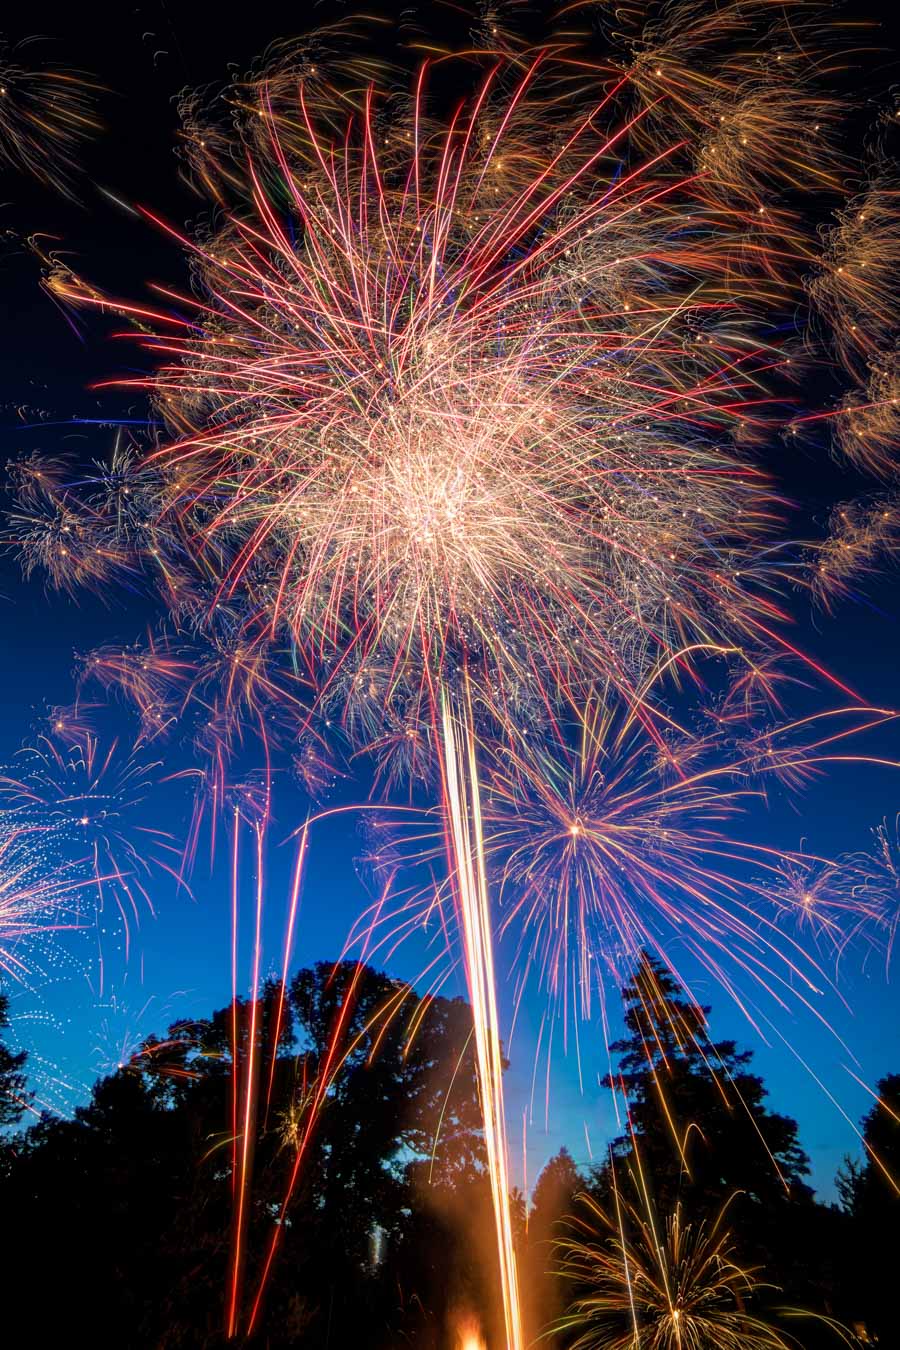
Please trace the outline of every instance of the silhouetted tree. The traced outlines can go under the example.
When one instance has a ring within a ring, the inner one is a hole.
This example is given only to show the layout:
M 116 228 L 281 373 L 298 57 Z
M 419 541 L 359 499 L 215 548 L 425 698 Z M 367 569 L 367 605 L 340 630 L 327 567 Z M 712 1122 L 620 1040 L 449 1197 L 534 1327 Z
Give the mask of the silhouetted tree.
M 841 1217 L 817 1204 L 802 1179 L 810 1169 L 793 1119 L 768 1109 L 764 1081 L 749 1069 L 753 1054 L 729 1040 L 713 1041 L 709 1031 L 709 1008 L 696 1004 L 662 962 L 645 952 L 623 994 L 627 1035 L 610 1047 L 619 1060 L 609 1084 L 627 1095 L 630 1132 L 613 1141 L 608 1162 L 593 1171 L 590 1190 L 595 1200 L 609 1212 L 614 1180 L 627 1199 L 639 1205 L 642 1186 L 648 1187 L 658 1213 L 671 1216 L 678 1205 L 685 1222 L 712 1221 L 726 1197 L 733 1196 L 729 1217 L 746 1261 L 762 1266 L 767 1277 L 781 1287 L 783 1300 L 825 1311 L 833 1299 L 827 1244 L 834 1241 Z
M 847 1279 L 846 1301 L 880 1346 L 900 1346 L 900 1306 L 897 1295 L 898 1245 L 900 1241 L 900 1073 L 884 1077 L 877 1085 L 878 1099 L 861 1124 L 866 1156 L 862 1166 L 849 1161 L 838 1180 L 839 1193 L 850 1220 L 848 1239 L 845 1248 Z
M 584 1182 L 567 1148 L 563 1147 L 545 1165 L 538 1177 L 533 1192 L 523 1270 L 526 1308 L 531 1335 L 536 1336 L 549 1325 L 558 1321 L 563 1309 L 563 1294 L 557 1274 L 558 1259 L 556 1245 L 562 1234 L 564 1222 L 572 1212 L 576 1195 L 583 1189 Z
M 0 1129 L 15 1124 L 21 1119 L 29 1100 L 26 1090 L 26 1079 L 23 1070 L 27 1057 L 25 1052 L 14 1053 L 0 1041 Z M 9 1025 L 7 996 L 0 994 L 0 1032 Z
M 256 1065 L 248 1161 L 246 1261 L 241 1295 L 242 1327 L 258 1288 L 262 1264 L 276 1233 L 278 1248 L 259 1321 L 259 1342 L 268 1346 L 395 1345 L 417 1298 L 424 1304 L 438 1281 L 432 1274 L 421 1295 L 399 1258 L 417 1221 L 433 1216 L 416 1173 L 434 1153 L 433 1183 L 454 1191 L 482 1187 L 470 1011 L 462 1000 L 420 1000 L 411 987 L 354 962 L 299 971 L 287 991 L 268 985 L 256 1006 L 239 1000 L 207 1019 L 174 1023 L 163 1038 L 151 1038 L 128 1066 L 95 1086 L 90 1102 L 69 1121 L 43 1119 L 11 1148 L 0 1197 L 5 1213 L 16 1215 L 17 1244 L 4 1270 L 9 1281 L 31 1287 L 36 1262 L 53 1273 L 53 1299 L 23 1302 L 22 1334 L 38 1344 L 68 1343 L 79 1330 L 95 1346 L 211 1347 L 223 1344 L 224 1304 L 230 1276 L 230 1237 L 235 1179 L 234 1089 Z M 444 1226 L 463 1252 L 467 1245 L 450 1213 Z M 237 1098 L 239 1137 L 246 1099 Z
M 244 1330 L 273 1240 L 277 1246 L 253 1344 L 279 1347 L 452 1350 L 460 1315 L 474 1313 L 490 1344 L 502 1342 L 491 1197 L 485 1166 L 469 1007 L 461 999 L 421 999 L 410 986 L 353 961 L 300 970 L 287 987 L 269 983 L 255 1004 L 240 999 L 204 1019 L 179 1021 L 146 1042 L 128 1066 L 96 1084 L 90 1101 L 68 1121 L 46 1118 L 4 1143 L 0 1202 L 14 1241 L 3 1262 L 8 1288 L 33 1288 L 35 1271 L 50 1272 L 50 1298 L 10 1300 L 3 1324 L 9 1342 L 197 1350 L 224 1346 L 224 1307 L 231 1276 L 231 1227 L 248 1117 L 245 1252 L 238 1301 Z M 647 957 L 625 992 L 627 1036 L 615 1046 L 634 1131 L 613 1143 L 610 1163 L 589 1178 L 593 1201 L 609 1210 L 611 1178 L 627 1189 L 639 1161 L 659 1215 L 670 1216 L 677 1199 L 686 1222 L 710 1216 L 731 1191 L 741 1191 L 728 1214 L 744 1256 L 785 1289 L 785 1300 L 841 1314 L 860 1305 L 886 1345 L 896 1338 L 888 1290 L 897 1200 L 875 1158 L 896 1173 L 900 1079 L 881 1083 L 882 1103 L 866 1120 L 867 1164 L 846 1176 L 846 1215 L 814 1204 L 801 1180 L 806 1164 L 792 1120 L 767 1110 L 763 1082 L 749 1071 L 749 1053 L 708 1037 L 707 1010 L 694 1005 L 666 968 Z M 526 1237 L 523 1196 L 512 1197 L 530 1333 L 537 1334 L 561 1309 L 552 1247 L 583 1180 L 564 1149 L 538 1177 Z M 865 1296 L 845 1288 L 842 1306 L 831 1309 L 835 1264 L 867 1280 Z M 841 1260 L 849 1224 L 860 1262 Z M 21 1096 L 22 1057 L 4 1061 Z M 243 1085 L 253 1082 L 249 1111 Z
M 712 1041 L 708 1031 L 709 1008 L 692 1002 L 671 972 L 660 961 L 644 953 L 631 983 L 624 988 L 625 1024 L 630 1034 L 610 1047 L 620 1060 L 610 1085 L 627 1093 L 630 1120 L 646 1173 L 652 1178 L 658 1206 L 668 1213 L 679 1198 L 687 1212 L 715 1213 L 725 1194 L 741 1191 L 748 1206 L 775 1214 L 790 1199 L 810 1196 L 801 1178 L 810 1171 L 807 1157 L 798 1142 L 796 1121 L 766 1108 L 767 1091 L 761 1078 L 748 1070 L 753 1052 L 738 1049 L 734 1041 Z M 613 1142 L 613 1156 L 623 1159 L 632 1155 L 633 1141 L 630 1133 Z

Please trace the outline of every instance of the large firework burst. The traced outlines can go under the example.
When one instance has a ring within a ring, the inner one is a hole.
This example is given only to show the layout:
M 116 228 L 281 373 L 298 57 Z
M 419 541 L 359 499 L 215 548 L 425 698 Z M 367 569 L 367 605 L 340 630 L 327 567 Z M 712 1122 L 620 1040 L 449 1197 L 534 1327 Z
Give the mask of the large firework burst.
M 573 115 L 553 102 L 554 83 L 535 64 L 527 73 L 495 68 L 443 128 L 426 113 L 423 70 L 413 105 L 388 119 L 374 94 L 342 135 L 315 125 L 302 81 L 296 109 L 309 153 L 291 160 L 275 123 L 266 150 L 283 179 L 279 209 L 256 174 L 250 210 L 194 254 L 205 301 L 201 322 L 159 342 L 175 358 L 154 376 L 159 406 L 185 433 L 153 459 L 166 481 L 156 500 L 159 520 L 178 521 L 219 580 L 219 598 L 249 594 L 256 627 L 285 632 L 319 669 L 355 649 L 421 687 L 466 665 L 482 670 L 485 689 L 536 680 L 546 692 L 602 673 L 626 690 L 647 663 L 665 660 L 688 643 L 754 632 L 776 612 L 741 561 L 778 516 L 775 496 L 731 439 L 758 431 L 767 414 L 758 380 L 780 362 L 754 324 L 750 282 L 735 274 L 733 257 L 755 222 L 710 200 L 668 147 L 653 155 L 636 150 L 629 136 L 641 118 L 619 119 L 616 86 Z M 524 153 L 538 113 L 547 123 L 543 147 Z

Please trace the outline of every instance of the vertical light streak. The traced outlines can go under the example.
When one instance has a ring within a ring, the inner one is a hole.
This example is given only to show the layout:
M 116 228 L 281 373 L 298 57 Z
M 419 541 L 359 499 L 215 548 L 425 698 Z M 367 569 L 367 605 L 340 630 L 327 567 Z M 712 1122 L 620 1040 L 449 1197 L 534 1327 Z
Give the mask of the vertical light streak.
M 232 1048 L 231 1078 L 232 1094 L 232 1195 L 236 1189 L 238 1162 L 238 1073 L 237 978 L 239 887 L 238 871 L 239 853 L 239 815 L 235 810 L 233 824 L 231 894 L 231 1026 Z
M 238 1185 L 232 1258 L 231 1286 L 228 1314 L 228 1338 L 232 1339 L 236 1335 L 243 1257 L 249 1170 L 255 1102 L 255 1081 L 257 1066 L 257 1039 L 259 979 L 261 959 L 261 926 L 264 889 L 263 866 L 263 829 L 258 824 L 255 828 L 256 840 L 256 903 L 250 1021 L 246 1059 L 241 1147 L 239 1164 L 240 1176 Z
M 525 1233 L 528 1234 L 529 1218 L 528 1168 L 527 1161 L 527 1107 L 523 1107 L 522 1120 L 522 1140 L 523 1174 L 524 1220 Z
M 502 1067 L 488 887 L 484 863 L 484 845 L 474 738 L 468 701 L 461 710 L 452 707 L 445 688 L 441 692 L 444 786 L 449 828 L 448 844 L 462 923 L 465 968 L 473 1014 L 478 1075 L 497 1241 L 507 1350 L 524 1350 L 517 1272 L 509 1205 L 508 1155 L 502 1082 Z
M 302 877 L 308 842 L 309 824 L 307 823 L 302 830 L 292 882 L 284 949 L 282 970 L 272 1040 L 270 1065 L 266 1098 L 266 1122 L 267 1124 L 278 1054 L 278 1047 L 283 1024 L 285 1000 L 289 965 L 298 910 Z

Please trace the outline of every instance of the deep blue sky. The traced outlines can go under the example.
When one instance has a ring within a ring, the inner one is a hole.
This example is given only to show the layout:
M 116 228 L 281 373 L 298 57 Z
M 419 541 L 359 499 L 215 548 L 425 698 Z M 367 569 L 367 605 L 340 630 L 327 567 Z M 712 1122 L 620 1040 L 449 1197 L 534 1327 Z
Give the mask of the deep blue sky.
M 3 225 L 10 233 L 0 259 L 5 315 L 1 322 L 0 452 L 65 450 L 85 459 L 108 451 L 117 419 L 145 417 L 144 405 L 87 386 L 119 373 L 135 358 L 132 347 L 110 343 L 108 332 L 121 324 L 78 316 L 79 336 L 38 286 L 37 265 L 15 236 L 54 235 L 85 276 L 116 293 L 141 299 L 149 280 L 184 286 L 187 274 L 179 253 L 159 232 L 113 206 L 98 188 L 153 209 L 179 225 L 199 215 L 198 200 L 177 180 L 171 98 L 181 87 L 223 78 L 231 61 L 244 70 L 272 39 L 287 35 L 294 8 L 261 1 L 242 10 L 240 27 L 225 26 L 221 6 L 197 0 L 184 18 L 180 7 L 155 1 L 140 5 L 94 4 L 86 27 L 83 11 L 41 8 L 41 31 L 56 40 L 55 57 L 96 72 L 112 91 L 102 104 L 109 131 L 86 149 L 82 209 L 10 175 L 4 187 Z M 114 1060 L 118 1038 L 162 1029 L 170 1016 L 203 1015 L 228 1000 L 229 980 L 228 882 L 221 866 L 211 875 L 200 865 L 191 899 L 161 881 L 154 888 L 156 919 L 146 916 L 127 965 L 113 921 L 106 937 L 106 991 L 98 996 L 91 936 L 60 939 L 35 987 L 11 990 L 21 1043 L 31 1049 L 42 1092 L 67 1105 L 83 1096 L 96 1069 Z M 9 763 L 50 705 L 71 702 L 73 655 L 102 642 L 134 641 L 153 617 L 144 599 L 119 594 L 73 602 L 46 594 L 40 581 L 22 583 L 13 560 L 3 559 L 0 583 L 5 658 L 0 669 L 0 763 Z M 865 1111 L 869 1099 L 843 1068 L 850 1064 L 868 1083 L 900 1067 L 900 996 L 881 959 L 850 956 L 841 988 L 849 1008 L 833 996 L 822 997 L 822 1011 L 858 1058 L 858 1064 L 809 1017 L 779 1019 L 785 1041 L 810 1064 L 853 1121 Z M 851 769 L 830 774 L 792 806 L 778 799 L 753 825 L 761 841 L 831 854 L 868 847 L 871 827 L 900 810 L 900 780 L 889 771 Z M 898 704 L 900 586 L 895 575 L 814 624 L 798 596 L 797 640 L 870 702 Z M 797 1116 L 817 1187 L 829 1194 L 835 1167 L 855 1143 L 850 1125 L 777 1036 L 767 1046 L 721 993 L 698 977 L 694 989 L 714 1004 L 713 1031 L 752 1046 L 776 1107 Z M 313 840 L 296 945 L 296 962 L 334 958 L 367 896 L 352 863 L 361 846 L 351 817 L 329 821 Z M 581 1028 L 586 1076 L 582 1095 L 572 1056 L 554 1049 L 549 1130 L 544 1127 L 542 1062 L 529 1135 L 528 1177 L 565 1141 L 579 1161 L 587 1161 L 586 1124 L 596 1153 L 613 1126 L 610 1097 L 596 1086 L 603 1063 L 598 1028 Z M 299 792 L 280 792 L 268 874 L 266 937 L 267 969 L 278 964 L 291 849 L 277 846 L 306 811 Z M 827 502 L 844 491 L 840 476 L 819 451 L 777 448 L 783 470 L 806 523 L 821 517 Z M 526 1002 L 511 1050 L 507 1106 L 515 1156 L 519 1154 L 522 1114 L 531 1097 L 535 1042 L 543 1005 L 536 992 Z M 185 825 L 185 799 L 173 788 L 156 793 L 154 822 L 177 834 Z M 392 957 L 390 971 L 413 979 L 424 963 L 421 943 Z M 343 789 L 347 800 L 368 790 L 364 779 Z M 897 740 L 876 750 L 897 755 Z M 458 979 L 447 990 L 463 993 Z

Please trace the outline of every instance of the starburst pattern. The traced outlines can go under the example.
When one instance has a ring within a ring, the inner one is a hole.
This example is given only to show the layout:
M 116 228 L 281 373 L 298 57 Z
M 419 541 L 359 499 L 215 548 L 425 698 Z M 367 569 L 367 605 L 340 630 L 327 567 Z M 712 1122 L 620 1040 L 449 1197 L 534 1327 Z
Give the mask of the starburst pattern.
M 744 1267 L 738 1259 L 736 1242 L 726 1226 L 727 1205 L 711 1223 L 689 1223 L 678 1206 L 662 1227 L 651 1208 L 621 1204 L 621 1227 L 611 1221 L 599 1206 L 586 1197 L 582 1200 L 583 1214 L 573 1237 L 562 1245 L 563 1274 L 580 1289 L 560 1328 L 573 1333 L 575 1350 L 632 1350 L 639 1345 L 650 1350 L 789 1350 L 790 1342 L 773 1327 L 747 1309 L 747 1301 L 762 1287 L 757 1269 Z

